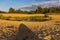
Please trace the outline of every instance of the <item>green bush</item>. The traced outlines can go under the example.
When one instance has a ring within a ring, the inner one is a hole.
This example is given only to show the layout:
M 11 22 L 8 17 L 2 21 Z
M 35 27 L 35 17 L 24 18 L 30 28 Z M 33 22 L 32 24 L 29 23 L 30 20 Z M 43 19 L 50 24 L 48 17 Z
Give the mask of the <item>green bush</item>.
M 9 20 L 17 21 L 21 21 L 20 17 L 14 17 Z
M 49 17 L 48 14 L 45 14 L 44 17 Z
M 37 16 L 29 18 L 32 20 L 30 21 L 46 21 L 50 19 L 50 17 L 40 16 Z
M 0 20 L 2 16 L 4 16 L 0 14 Z
M 2 16 L 1 19 L 8 20 L 10 20 L 11 16 Z

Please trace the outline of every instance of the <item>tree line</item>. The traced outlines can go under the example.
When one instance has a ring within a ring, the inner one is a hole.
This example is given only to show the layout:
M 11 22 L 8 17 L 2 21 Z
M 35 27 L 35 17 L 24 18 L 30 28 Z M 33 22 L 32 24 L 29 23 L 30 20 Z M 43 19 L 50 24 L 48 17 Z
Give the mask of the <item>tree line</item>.
M 17 9 L 17 10 L 13 8 L 9 8 L 8 14 L 9 13 L 23 13 L 30 14 L 34 14 L 41 13 L 39 14 L 43 13 L 41 14 L 50 13 L 60 13 L 60 6 L 58 7 L 47 7 L 49 8 L 45 7 L 47 8 L 37 7 L 37 9 L 35 10 L 27 11 L 23 11 L 19 9 Z M 0 11 L 0 13 L 7 13 L 4 11 Z

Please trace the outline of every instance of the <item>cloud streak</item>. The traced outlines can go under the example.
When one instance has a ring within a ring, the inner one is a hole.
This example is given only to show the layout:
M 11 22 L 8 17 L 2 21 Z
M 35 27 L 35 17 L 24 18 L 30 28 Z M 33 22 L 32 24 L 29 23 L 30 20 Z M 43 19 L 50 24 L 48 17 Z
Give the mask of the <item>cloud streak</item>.
M 48 7 L 53 7 L 60 6 L 60 0 L 45 0 L 45 1 L 38 3 L 34 3 L 31 5 L 23 7 L 22 9 L 27 10 L 31 10 L 32 9 L 33 10 L 37 8 L 37 6 Z M 35 0 L 38 1 L 40 0 Z

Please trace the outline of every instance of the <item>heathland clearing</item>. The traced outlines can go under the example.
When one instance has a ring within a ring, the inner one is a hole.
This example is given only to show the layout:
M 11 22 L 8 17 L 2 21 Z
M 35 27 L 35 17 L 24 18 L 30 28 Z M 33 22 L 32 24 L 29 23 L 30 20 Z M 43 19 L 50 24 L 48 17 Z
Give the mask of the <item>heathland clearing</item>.
M 26 32 L 28 35 L 27 36 L 28 36 L 28 38 L 31 38 L 32 37 L 33 40 L 35 37 L 37 37 L 37 40 L 40 39 L 40 37 L 42 37 L 42 36 L 39 35 L 43 35 L 43 39 L 45 39 L 45 40 L 50 40 L 51 39 L 52 32 L 54 36 L 60 35 L 59 32 L 60 32 L 60 15 L 47 15 L 53 19 L 48 21 L 44 21 L 44 22 L 24 22 L 24 21 L 9 21 L 9 20 L 0 20 L 0 36 L 1 38 L 0 39 L 2 40 L 2 37 L 4 40 L 8 39 L 8 40 L 11 39 L 12 40 L 13 39 L 14 40 L 17 37 L 17 39 L 21 39 L 21 38 L 24 39 L 24 36 L 25 36 L 25 39 L 28 39 L 26 38 Z M 34 14 L 34 15 L 30 14 L 28 15 L 26 14 L 24 15 L 24 14 L 13 14 L 14 17 L 19 15 L 21 17 L 29 16 L 30 15 L 30 16 L 36 16 L 37 15 L 37 16 L 43 16 L 41 14 L 38 14 L 38 15 L 37 14 Z M 12 16 L 12 14 L 3 14 L 4 16 Z M 60 38 L 60 36 L 58 36 L 58 38 L 57 37 L 53 37 L 54 39 L 57 39 Z M 36 34 L 32 36 L 32 34 Z M 43 32 L 43 34 L 40 33 Z M 19 36 L 19 35 L 22 35 L 22 36 Z M 31 33 L 33 33 L 31 34 Z M 57 32 L 58 31 L 58 32 Z M 57 33 L 56 32 L 57 32 Z M 55 34 L 55 35 L 54 34 Z M 36 35 L 36 36 L 35 36 Z M 35 40 L 36 40 L 36 39 Z

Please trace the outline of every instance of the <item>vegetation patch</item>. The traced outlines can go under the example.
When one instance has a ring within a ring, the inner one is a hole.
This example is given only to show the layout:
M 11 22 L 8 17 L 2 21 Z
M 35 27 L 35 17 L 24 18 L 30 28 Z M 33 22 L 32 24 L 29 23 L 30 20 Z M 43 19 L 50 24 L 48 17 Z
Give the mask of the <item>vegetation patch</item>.
M 40 16 L 36 16 L 24 17 L 16 17 L 6 16 L 0 15 L 0 19 L 5 20 L 17 21 L 47 21 L 51 19 L 48 15 Z

